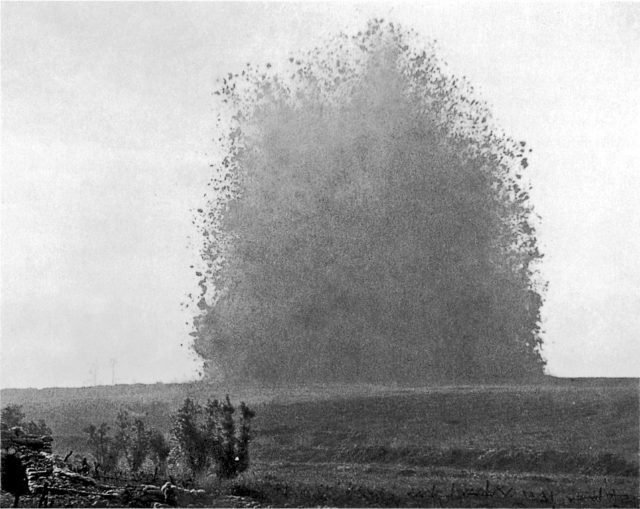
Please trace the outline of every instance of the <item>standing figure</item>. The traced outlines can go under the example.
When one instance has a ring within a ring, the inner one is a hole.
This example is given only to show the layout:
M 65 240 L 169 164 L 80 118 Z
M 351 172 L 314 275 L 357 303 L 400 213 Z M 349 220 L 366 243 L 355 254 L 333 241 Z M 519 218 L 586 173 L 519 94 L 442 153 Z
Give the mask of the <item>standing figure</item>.
M 18 507 L 20 496 L 29 493 L 28 481 L 25 468 L 21 460 L 17 455 L 15 451 L 10 450 L 7 452 L 2 451 L 0 464 L 1 472 L 1 489 L 10 493 L 14 496 L 14 502 L 13 507 Z

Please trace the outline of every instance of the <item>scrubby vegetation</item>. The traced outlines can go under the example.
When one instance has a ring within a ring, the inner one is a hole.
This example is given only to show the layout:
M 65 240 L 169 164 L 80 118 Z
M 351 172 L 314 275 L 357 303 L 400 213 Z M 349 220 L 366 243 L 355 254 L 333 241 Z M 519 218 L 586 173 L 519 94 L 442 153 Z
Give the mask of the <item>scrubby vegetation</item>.
M 137 417 L 133 419 L 127 409 L 121 409 L 118 413 L 115 420 L 114 432 L 112 433 L 112 427 L 103 422 L 98 426 L 91 424 L 82 430 L 88 435 L 87 440 L 94 461 L 93 470 L 97 475 L 99 471 L 106 474 L 121 470 L 134 474 L 138 473 L 147 459 L 153 462 L 156 473 L 160 470 L 164 471 L 166 464 L 166 455 L 155 449 L 162 446 L 166 441 L 163 434 L 155 429 L 147 430 L 144 420 Z M 151 448 L 153 438 L 155 448 Z
M 638 489 L 638 435 L 640 413 L 637 380 L 552 381 L 528 386 L 443 386 L 439 387 L 313 386 L 293 388 L 244 388 L 239 395 L 258 411 L 251 423 L 251 466 L 236 477 L 222 483 L 211 481 L 217 468 L 213 461 L 208 475 L 196 476 L 187 466 L 170 432 L 178 409 L 186 406 L 184 397 L 176 403 L 177 386 L 154 392 L 155 386 L 127 387 L 128 395 L 114 389 L 114 400 L 107 398 L 109 388 L 101 388 L 101 394 L 111 411 L 109 436 L 113 437 L 118 404 L 145 421 L 145 429 L 156 429 L 173 448 L 167 459 L 167 474 L 158 474 L 156 482 L 170 475 L 176 480 L 207 488 L 213 496 L 231 495 L 247 497 L 271 506 L 492 506 L 634 506 Z M 47 390 L 2 391 L 3 402 L 24 404 L 25 412 L 34 419 L 45 418 L 54 430 L 54 451 L 63 457 L 70 450 L 92 458 L 86 434 L 82 432 L 94 408 L 96 388 L 59 390 L 54 399 Z M 197 401 L 206 402 L 207 394 L 223 392 L 218 385 L 184 385 L 195 410 Z M 206 423 L 205 402 L 196 421 L 202 430 Z M 238 439 L 242 425 L 236 408 L 234 426 Z M 145 463 L 141 471 L 153 472 L 155 461 Z M 221 499 L 220 506 L 230 507 L 235 499 Z
M 163 431 L 155 428 L 148 428 L 142 417 L 132 417 L 128 410 L 122 408 L 116 416 L 114 430 L 106 422 L 96 426 L 92 424 L 83 429 L 88 436 L 88 444 L 94 459 L 93 471 L 109 474 L 136 475 L 148 461 L 153 468 L 154 478 L 172 475 L 179 478 L 200 478 L 211 469 L 220 478 L 233 478 L 249 467 L 249 443 L 251 439 L 251 421 L 256 414 L 244 403 L 240 404 L 238 418 L 234 420 L 235 409 L 227 395 L 224 401 L 208 400 L 204 406 L 188 397 L 172 416 L 173 425 L 167 437 Z
M 39 419 L 36 423 L 33 420 L 25 421 L 25 413 L 23 412 L 22 405 L 11 404 L 2 408 L 0 421 L 1 431 L 2 434 L 6 433 L 13 428 L 19 428 L 24 432 L 28 434 L 41 436 L 44 435 L 51 435 L 52 431 L 43 419 Z
M 227 396 L 226 401 L 209 400 L 204 407 L 187 398 L 181 408 L 177 411 L 172 431 L 181 455 L 194 475 L 199 475 L 214 464 L 218 477 L 231 478 L 246 470 L 249 465 L 249 448 L 251 420 L 256 415 L 245 404 L 241 402 L 238 426 L 234 420 L 235 409 Z

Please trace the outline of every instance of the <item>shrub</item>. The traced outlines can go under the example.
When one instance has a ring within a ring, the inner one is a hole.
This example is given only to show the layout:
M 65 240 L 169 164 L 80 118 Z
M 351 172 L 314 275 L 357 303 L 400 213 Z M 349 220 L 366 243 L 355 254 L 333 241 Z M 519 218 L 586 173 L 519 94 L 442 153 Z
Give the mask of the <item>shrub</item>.
M 205 470 L 209 464 L 205 439 L 206 435 L 201 428 L 200 422 L 202 418 L 203 410 L 201 406 L 187 397 L 182 405 L 174 417 L 175 423 L 172 430 L 178 445 L 180 452 L 188 467 L 194 474 L 198 474 Z
M 12 404 L 2 408 L 0 422 L 1 420 L 1 429 L 2 433 L 7 433 L 12 427 L 21 427 L 27 434 L 38 435 L 51 435 L 52 431 L 45 421 L 41 419 L 36 422 L 33 421 L 25 422 L 25 414 L 22 409 L 22 405 Z
M 154 464 L 157 472 L 164 477 L 167 467 L 167 462 L 171 449 L 171 448 L 163 433 L 153 428 L 149 433 L 149 452 L 150 458 Z
M 187 397 L 182 406 L 177 412 L 174 418 L 173 434 L 176 440 L 180 452 L 191 472 L 197 477 L 213 465 L 216 469 L 219 477 L 224 478 L 232 478 L 248 468 L 249 462 L 250 421 L 256 415 L 242 402 L 240 406 L 239 433 L 233 417 L 235 410 L 228 397 L 222 402 L 215 400 L 208 400 L 204 407 Z
M 115 444 L 119 453 L 124 457 L 130 470 L 135 473 L 139 471 L 149 451 L 149 433 L 145 428 L 144 422 L 139 417 L 132 420 L 127 410 L 123 409 L 119 411 L 116 421 L 117 430 L 115 436 Z
M 92 424 L 82 430 L 89 435 L 88 440 L 88 444 L 99 466 L 106 472 L 114 470 L 117 465 L 119 457 L 117 445 L 115 443 L 114 438 L 109 435 L 110 427 L 105 423 L 101 423 L 99 428 Z
M 240 434 L 238 444 L 238 471 L 241 472 L 246 470 L 249 465 L 249 442 L 251 439 L 250 431 L 251 420 L 255 417 L 255 413 L 246 406 L 243 401 L 240 406 Z
M 0 419 L 2 431 L 4 433 L 12 428 L 17 426 L 22 427 L 25 416 L 21 405 L 12 404 L 8 405 L 1 410 L 1 415 Z
M 39 435 L 39 436 L 50 435 L 52 434 L 52 430 L 46 423 L 44 420 L 41 419 L 36 422 L 30 420 L 25 426 L 25 430 L 28 434 Z

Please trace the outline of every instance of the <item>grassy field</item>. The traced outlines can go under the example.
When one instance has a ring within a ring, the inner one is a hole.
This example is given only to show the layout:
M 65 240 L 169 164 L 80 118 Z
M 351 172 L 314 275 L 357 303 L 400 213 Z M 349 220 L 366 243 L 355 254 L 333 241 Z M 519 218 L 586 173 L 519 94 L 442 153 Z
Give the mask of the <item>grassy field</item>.
M 45 419 L 53 429 L 57 453 L 86 450 L 83 426 L 113 421 L 119 407 L 144 416 L 148 424 L 168 431 L 171 414 L 187 394 L 201 400 L 229 393 L 234 401 L 246 400 L 257 412 L 252 450 L 252 469 L 224 488 L 235 494 L 253 497 L 266 505 L 289 506 L 552 506 L 601 507 L 638 505 L 639 403 L 639 380 L 551 380 L 547 383 L 516 387 L 503 385 L 489 386 L 388 387 L 368 385 L 350 386 L 333 385 L 296 388 L 232 388 L 208 384 L 97 387 L 80 389 L 2 390 L 2 404 L 21 403 L 29 419 Z

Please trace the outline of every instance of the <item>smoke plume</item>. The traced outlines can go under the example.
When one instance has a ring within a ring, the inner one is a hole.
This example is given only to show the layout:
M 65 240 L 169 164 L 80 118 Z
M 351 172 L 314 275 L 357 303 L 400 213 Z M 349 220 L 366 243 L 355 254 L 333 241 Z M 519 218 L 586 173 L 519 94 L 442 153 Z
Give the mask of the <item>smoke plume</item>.
M 194 322 L 194 349 L 205 360 L 209 373 L 273 381 L 417 381 L 526 376 L 542 373 L 540 318 L 543 286 L 535 266 L 539 259 L 532 208 L 523 175 L 530 151 L 524 142 L 511 139 L 494 125 L 489 108 L 475 96 L 472 85 L 447 73 L 433 46 L 423 46 L 417 34 L 375 19 L 357 35 L 340 34 L 329 44 L 283 63 L 247 67 L 221 81 L 218 148 L 224 156 L 214 165 L 208 204 L 197 211 L 204 266 Z

